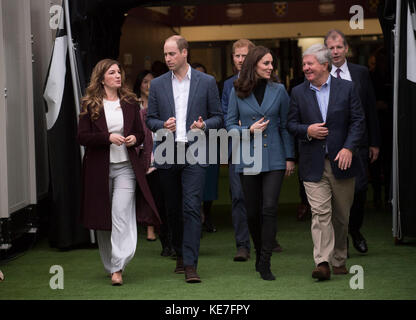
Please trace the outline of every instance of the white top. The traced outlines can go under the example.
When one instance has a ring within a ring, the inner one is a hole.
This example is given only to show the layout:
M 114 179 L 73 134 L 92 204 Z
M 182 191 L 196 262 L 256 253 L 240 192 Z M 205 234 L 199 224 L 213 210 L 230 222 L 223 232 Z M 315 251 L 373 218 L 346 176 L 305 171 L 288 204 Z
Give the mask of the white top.
M 187 135 L 186 120 L 188 101 L 190 88 L 191 72 L 191 68 L 188 63 L 188 69 L 187 73 L 183 79 L 181 80 L 178 79 L 172 71 L 172 81 L 173 95 L 175 104 L 176 124 L 176 142 L 187 142 Z
M 341 68 L 340 77 L 345 80 L 352 81 L 352 79 L 347 65 L 347 61 L 345 60 L 344 64 L 340 67 L 339 66 L 340 70 Z M 337 75 L 336 70 L 339 68 L 334 65 L 332 65 L 331 74 L 333 76 L 336 78 L 337 78 Z
M 123 114 L 120 103 L 119 99 L 115 101 L 110 101 L 105 99 L 103 100 L 104 106 L 104 111 L 106 119 L 108 129 L 110 133 L 115 133 L 124 136 L 124 125 Z M 110 163 L 118 163 L 130 160 L 129 159 L 127 149 L 125 144 L 118 146 L 114 144 L 110 144 Z

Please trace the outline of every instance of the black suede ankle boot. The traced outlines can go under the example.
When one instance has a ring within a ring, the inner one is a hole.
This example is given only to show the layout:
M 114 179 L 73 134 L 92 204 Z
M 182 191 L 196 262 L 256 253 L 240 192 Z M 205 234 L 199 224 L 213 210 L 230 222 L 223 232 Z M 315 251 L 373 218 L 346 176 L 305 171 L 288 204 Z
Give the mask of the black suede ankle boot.
M 262 279 L 265 280 L 275 280 L 275 276 L 272 273 L 270 269 L 270 264 L 271 254 L 267 254 L 262 251 L 260 257 L 259 263 L 257 268 L 259 273 L 260 273 Z

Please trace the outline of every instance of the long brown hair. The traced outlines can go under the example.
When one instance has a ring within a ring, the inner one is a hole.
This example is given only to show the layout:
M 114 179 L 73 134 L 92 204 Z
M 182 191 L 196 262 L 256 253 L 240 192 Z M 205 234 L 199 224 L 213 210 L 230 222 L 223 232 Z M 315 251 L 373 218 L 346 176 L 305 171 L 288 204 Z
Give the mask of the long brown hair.
M 235 90 L 238 97 L 242 99 L 246 98 L 251 94 L 253 90 L 256 85 L 259 78 L 256 72 L 256 67 L 258 62 L 267 54 L 272 52 L 267 48 L 263 46 L 256 46 L 248 52 L 241 69 L 240 74 L 238 78 L 234 83 Z
M 94 121 L 98 119 L 103 109 L 103 99 L 105 96 L 105 90 L 103 85 L 104 75 L 112 65 L 116 64 L 120 68 L 121 74 L 121 87 L 117 90 L 120 101 L 138 101 L 138 99 L 134 93 L 125 85 L 125 72 L 121 65 L 118 61 L 110 59 L 103 59 L 96 64 L 92 72 L 90 82 L 86 89 L 86 93 L 81 100 L 82 109 L 81 110 L 80 117 L 90 112 L 91 120 Z

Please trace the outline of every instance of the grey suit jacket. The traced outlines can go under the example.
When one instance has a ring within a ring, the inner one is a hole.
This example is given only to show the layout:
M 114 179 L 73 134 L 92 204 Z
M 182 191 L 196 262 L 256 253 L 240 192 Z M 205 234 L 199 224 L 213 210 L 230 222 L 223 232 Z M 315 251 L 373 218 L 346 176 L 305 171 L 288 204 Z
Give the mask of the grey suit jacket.
M 210 129 L 219 129 L 223 127 L 223 118 L 217 85 L 214 77 L 203 73 L 191 68 L 191 77 L 186 120 L 186 128 L 189 131 L 192 124 L 201 116 L 205 123 L 205 133 Z M 170 71 L 152 80 L 149 93 L 148 109 L 146 123 L 149 129 L 154 132 L 163 128 L 165 122 L 171 117 L 176 117 L 172 83 L 172 71 Z M 172 165 L 158 165 L 156 162 L 156 167 L 163 168 L 168 168 Z M 208 142 L 206 153 L 208 157 Z M 158 141 L 156 146 L 162 142 Z M 190 141 L 190 144 L 194 143 Z

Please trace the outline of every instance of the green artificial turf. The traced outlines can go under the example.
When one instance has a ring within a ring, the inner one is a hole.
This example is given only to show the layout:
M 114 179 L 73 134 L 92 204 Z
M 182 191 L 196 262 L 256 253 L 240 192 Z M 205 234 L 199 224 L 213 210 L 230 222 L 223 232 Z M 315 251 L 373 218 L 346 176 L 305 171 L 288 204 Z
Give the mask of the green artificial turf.
M 216 233 L 202 233 L 198 271 L 203 282 L 199 284 L 186 284 L 183 275 L 174 274 L 175 261 L 170 258 L 160 257 L 161 247 L 159 242 L 146 242 L 144 230 L 140 228 L 138 247 L 134 258 L 127 267 L 123 276 L 124 285 L 120 287 L 112 287 L 103 269 L 97 248 L 71 250 L 63 252 L 49 247 L 47 239 L 43 239 L 21 257 L 0 266 L 6 278 L 0 284 L 0 299 L 72 299 L 181 300 L 261 300 L 300 299 L 304 300 L 335 299 L 416 299 L 416 248 L 414 244 L 395 245 L 392 237 L 391 215 L 385 211 L 377 212 L 369 206 L 362 231 L 368 240 L 369 254 L 360 256 L 352 247 L 347 267 L 354 265 L 362 265 L 364 272 L 364 289 L 350 289 L 350 280 L 353 275 L 333 276 L 330 281 L 316 282 L 311 276 L 313 266 L 310 220 L 300 222 L 296 220 L 296 204 L 282 203 L 279 208 L 278 223 L 278 239 L 284 252 L 272 254 L 272 270 L 276 277 L 276 281 L 263 281 L 254 270 L 254 259 L 244 262 L 234 262 L 235 247 L 229 205 L 218 205 L 214 203 L 212 214 L 213 220 L 218 229 Z M 49 272 L 52 265 L 61 265 L 64 271 L 64 290 L 52 290 L 49 285 L 52 276 Z

